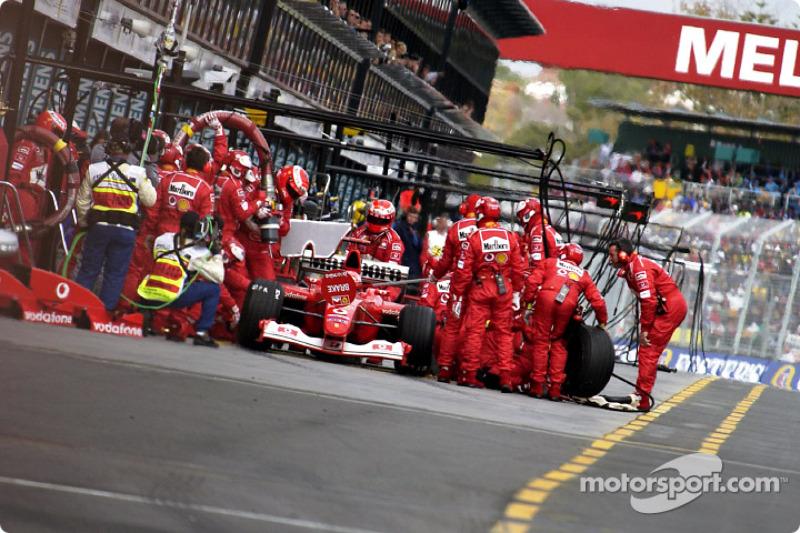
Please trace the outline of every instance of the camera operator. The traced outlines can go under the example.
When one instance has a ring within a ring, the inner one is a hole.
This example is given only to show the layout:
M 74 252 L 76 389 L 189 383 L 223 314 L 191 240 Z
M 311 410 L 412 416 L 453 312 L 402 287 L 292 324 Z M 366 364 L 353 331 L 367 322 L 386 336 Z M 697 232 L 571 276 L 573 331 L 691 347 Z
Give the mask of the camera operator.
M 201 314 L 195 325 L 194 345 L 219 347 L 208 331 L 213 324 L 220 296 L 221 284 L 224 280 L 224 268 L 222 259 L 219 227 L 210 216 L 200 218 L 196 212 L 188 211 L 181 217 L 179 233 L 163 233 L 154 242 L 154 263 L 150 272 L 139 286 L 140 305 L 152 307 L 168 303 L 167 307 L 174 309 L 186 308 L 201 301 Z M 144 330 L 148 331 L 151 314 L 146 308 Z

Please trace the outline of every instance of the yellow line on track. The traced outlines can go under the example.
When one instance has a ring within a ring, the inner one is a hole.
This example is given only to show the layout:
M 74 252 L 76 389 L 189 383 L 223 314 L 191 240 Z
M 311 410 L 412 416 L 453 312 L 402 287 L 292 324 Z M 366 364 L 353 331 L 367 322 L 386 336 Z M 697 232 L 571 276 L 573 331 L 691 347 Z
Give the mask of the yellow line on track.
M 616 445 L 645 427 L 676 406 L 704 388 L 717 378 L 709 377 L 700 380 L 682 390 L 647 413 L 642 414 L 627 424 L 593 442 L 590 446 L 558 468 L 530 481 L 516 493 L 506 508 L 502 519 L 497 522 L 490 533 L 528 533 L 533 530 L 531 522 L 552 491 L 584 471 Z M 757 393 L 753 392 L 735 408 L 733 415 L 738 414 L 744 415 L 749 407 L 761 393 L 763 386 Z M 723 438 L 727 438 L 738 420 L 729 416 L 713 434 L 712 438 L 720 439 L 720 432 L 728 431 Z M 721 444 L 706 439 L 703 445 L 709 448 Z

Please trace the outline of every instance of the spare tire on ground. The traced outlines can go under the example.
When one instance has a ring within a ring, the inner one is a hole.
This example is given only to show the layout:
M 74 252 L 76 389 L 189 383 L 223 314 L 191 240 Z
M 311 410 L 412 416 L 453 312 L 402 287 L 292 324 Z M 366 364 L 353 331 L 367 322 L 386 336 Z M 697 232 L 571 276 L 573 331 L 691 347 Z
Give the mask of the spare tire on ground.
M 267 349 L 271 343 L 256 341 L 261 332 L 259 325 L 260 321 L 266 319 L 279 319 L 283 305 L 284 293 L 282 285 L 276 281 L 264 279 L 254 279 L 249 285 L 241 311 L 240 321 L 238 326 L 237 339 L 239 344 L 248 348 L 260 350 Z
M 590 397 L 600 393 L 607 385 L 613 372 L 615 360 L 615 351 L 613 343 L 609 335 L 604 329 L 587 325 L 583 323 L 577 323 L 572 326 L 572 334 L 568 347 L 568 359 L 566 369 L 566 378 L 563 388 L 563 392 L 571 396 L 584 397 Z
M 417 371 L 430 367 L 433 357 L 434 336 L 437 322 L 435 312 L 432 308 L 418 305 L 408 305 L 401 310 L 399 318 L 399 336 L 400 340 L 413 346 L 407 357 L 408 366 L 413 370 Z

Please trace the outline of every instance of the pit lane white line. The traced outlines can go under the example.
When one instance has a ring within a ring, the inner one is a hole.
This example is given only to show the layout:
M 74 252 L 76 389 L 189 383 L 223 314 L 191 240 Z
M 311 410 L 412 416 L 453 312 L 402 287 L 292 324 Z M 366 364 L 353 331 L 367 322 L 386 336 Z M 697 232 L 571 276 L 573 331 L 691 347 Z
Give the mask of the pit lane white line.
M 153 505 L 163 507 L 194 511 L 276 524 L 284 525 L 316 531 L 321 531 L 335 533 L 382 533 L 376 531 L 353 528 L 305 520 L 294 519 L 272 515 L 211 506 L 170 501 L 114 492 L 43 482 L 34 481 L 0 476 L 0 484 L 16 486 L 86 496 L 97 497 L 126 502 Z

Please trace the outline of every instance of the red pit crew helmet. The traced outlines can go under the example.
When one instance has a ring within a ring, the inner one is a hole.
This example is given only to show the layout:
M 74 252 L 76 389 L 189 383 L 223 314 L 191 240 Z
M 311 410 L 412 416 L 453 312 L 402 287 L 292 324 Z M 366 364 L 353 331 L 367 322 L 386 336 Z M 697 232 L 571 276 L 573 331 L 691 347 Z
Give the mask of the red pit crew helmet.
M 523 200 L 522 200 L 516 205 L 515 212 L 517 218 L 521 224 L 525 225 L 534 217 L 538 215 L 541 211 L 540 202 L 535 198 L 529 197 Z
M 307 195 L 310 184 L 309 176 L 303 168 L 297 165 L 285 166 L 280 169 L 277 174 L 277 182 L 279 186 L 283 190 L 290 196 L 292 200 L 296 200 L 300 199 L 304 200 Z
M 253 166 L 251 158 L 246 152 L 239 150 L 231 150 L 229 153 L 229 161 L 227 165 L 231 174 L 235 177 L 240 180 L 251 182 L 254 181 L 253 172 Z
M 459 211 L 462 216 L 469 217 L 474 217 L 476 205 L 481 198 L 479 194 L 470 194 L 464 202 L 460 205 Z
M 59 137 L 62 137 L 67 130 L 67 123 L 63 116 L 56 112 L 50 110 L 46 110 L 39 114 L 35 121 L 34 125 L 42 128 L 55 134 Z
M 572 263 L 577 266 L 580 266 L 583 260 L 583 249 L 578 243 L 567 243 L 562 246 L 559 251 L 559 259 Z
M 491 221 L 498 222 L 500 215 L 500 204 L 494 197 L 485 196 L 480 199 L 475 208 L 476 216 L 476 220 L 481 221 Z

